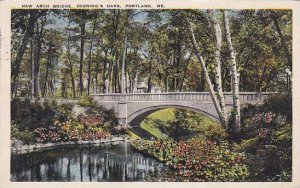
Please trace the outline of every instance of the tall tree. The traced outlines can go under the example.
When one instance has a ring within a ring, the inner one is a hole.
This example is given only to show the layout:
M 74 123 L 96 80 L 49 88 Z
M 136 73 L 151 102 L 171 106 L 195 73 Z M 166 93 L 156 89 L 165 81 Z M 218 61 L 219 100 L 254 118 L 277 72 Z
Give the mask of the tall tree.
M 188 19 L 189 28 L 191 36 L 194 49 L 195 52 L 197 57 L 201 64 L 202 69 L 205 76 L 206 82 L 208 86 L 211 97 L 217 112 L 222 125 L 225 127 L 226 127 L 226 122 L 224 121 L 225 119 L 223 116 L 222 110 L 215 92 L 214 89 L 214 87 L 209 76 L 208 70 L 207 70 L 205 61 L 200 50 L 199 51 L 199 46 L 194 33 L 192 24 Z
M 85 30 L 86 25 L 83 14 L 80 19 L 80 23 L 79 24 L 81 33 L 80 31 L 80 59 L 79 76 L 79 83 L 80 95 L 84 94 L 83 93 L 84 88 L 83 87 L 83 67 L 84 55 L 85 39 Z
M 40 17 L 44 15 L 45 15 L 46 12 L 44 11 L 40 12 L 32 10 L 29 12 L 29 16 L 25 29 L 25 33 L 23 37 L 16 56 L 15 60 L 13 61 L 11 74 L 12 76 L 12 85 L 11 90 L 12 88 L 12 94 L 13 94 L 15 90 L 15 86 L 17 83 L 17 79 L 19 75 L 21 63 L 23 57 L 28 44 L 28 43 L 34 34 L 34 28 L 35 24 Z M 27 14 L 27 12 L 24 13 Z
M 68 31 L 67 46 L 66 51 L 67 49 L 67 55 L 66 53 L 67 58 L 66 59 L 66 63 L 69 67 L 70 68 L 69 73 L 71 80 L 72 95 L 74 99 L 76 96 L 76 90 L 74 74 L 74 70 L 72 61 L 71 56 L 71 48 L 70 44 L 71 38 L 71 32 L 69 27 Z
M 125 93 L 126 91 L 126 83 L 125 74 L 126 68 L 125 70 L 126 64 L 126 55 L 127 47 L 128 33 L 127 33 L 129 21 L 128 18 L 129 20 L 129 14 L 130 13 L 126 12 L 125 19 L 125 24 L 124 28 L 125 26 L 124 33 L 124 39 L 123 56 L 122 60 L 121 75 L 121 93 Z
M 45 19 L 42 19 L 40 23 L 38 21 L 36 24 L 36 28 L 35 45 L 36 49 L 34 65 L 34 94 L 36 98 L 40 97 L 41 96 L 40 81 L 40 61 L 41 57 L 42 39 L 44 35 L 44 33 Z
M 288 66 L 289 66 L 291 70 L 292 68 L 292 58 L 289 52 L 289 51 L 288 47 L 286 43 L 286 39 L 285 39 L 281 29 L 279 25 L 278 18 L 279 20 L 279 15 L 274 11 L 271 10 L 270 12 L 270 16 L 273 21 L 274 24 L 277 32 L 280 38 L 281 42 L 283 48 L 288 62 Z
M 221 52 L 222 40 L 222 36 L 221 27 L 213 11 L 209 11 L 209 12 L 211 16 L 215 31 L 216 46 L 215 55 L 215 70 L 216 74 L 215 75 L 215 79 L 216 85 L 217 95 L 219 102 L 221 110 L 222 116 L 221 114 L 221 118 L 223 118 L 222 122 L 225 122 L 227 128 L 227 113 L 226 109 L 224 96 L 223 91 L 222 83 L 221 66 Z
M 91 68 L 92 64 L 93 54 L 92 49 L 93 51 L 93 45 L 95 32 L 97 21 L 96 14 L 95 17 L 93 21 L 92 28 L 92 32 L 90 42 L 89 56 L 88 67 L 88 80 L 87 93 L 90 94 L 91 77 Z
M 225 31 L 227 46 L 229 50 L 230 56 L 232 79 L 232 86 L 233 102 L 233 106 L 234 126 L 234 130 L 238 132 L 241 128 L 240 111 L 239 89 L 239 81 L 237 69 L 236 54 L 236 53 L 234 50 L 231 37 L 229 20 L 228 16 L 227 11 L 224 10 L 223 12 L 223 16 Z

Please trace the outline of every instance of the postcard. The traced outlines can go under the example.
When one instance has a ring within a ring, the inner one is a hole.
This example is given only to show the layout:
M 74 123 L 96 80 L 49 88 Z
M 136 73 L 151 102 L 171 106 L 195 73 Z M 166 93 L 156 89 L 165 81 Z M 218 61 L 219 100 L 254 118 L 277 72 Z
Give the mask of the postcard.
M 0 188 L 57 186 L 80 187 L 138 187 L 142 186 L 197 187 L 203 186 L 212 187 L 300 187 L 299 174 L 299 111 L 299 58 L 297 54 L 300 50 L 300 3 L 296 1 L 204 1 L 189 0 L 180 2 L 168 0 L 147 1 L 143 0 L 131 1 L 92 0 L 80 1 L 13 0 L 0 2 L 1 13 L 0 20 L 0 60 L 0 120 L 1 124 L 0 139 L 1 174 Z

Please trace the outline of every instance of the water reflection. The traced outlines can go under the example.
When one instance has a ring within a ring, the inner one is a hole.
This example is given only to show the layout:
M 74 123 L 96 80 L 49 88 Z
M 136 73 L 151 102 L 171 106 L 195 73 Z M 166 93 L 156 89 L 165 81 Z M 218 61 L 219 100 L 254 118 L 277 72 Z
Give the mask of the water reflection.
M 164 166 L 151 158 L 147 158 L 135 153 L 131 150 L 130 143 L 124 143 L 110 147 L 94 147 L 58 149 L 55 150 L 28 154 L 16 156 L 12 156 L 11 161 L 11 180 L 14 181 L 92 181 L 143 181 L 146 176 L 157 171 L 160 171 Z

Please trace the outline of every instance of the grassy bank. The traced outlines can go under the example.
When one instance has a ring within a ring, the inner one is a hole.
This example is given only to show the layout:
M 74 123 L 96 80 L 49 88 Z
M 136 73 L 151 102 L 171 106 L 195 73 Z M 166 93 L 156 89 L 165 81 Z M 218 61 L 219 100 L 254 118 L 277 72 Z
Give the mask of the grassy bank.
M 153 113 L 146 118 L 146 119 L 141 122 L 141 128 L 150 133 L 154 137 L 158 139 L 164 139 L 168 137 L 162 130 L 161 128 L 165 126 L 167 122 L 175 119 L 175 110 L 177 109 L 171 108 L 166 108 L 168 109 L 163 109 Z

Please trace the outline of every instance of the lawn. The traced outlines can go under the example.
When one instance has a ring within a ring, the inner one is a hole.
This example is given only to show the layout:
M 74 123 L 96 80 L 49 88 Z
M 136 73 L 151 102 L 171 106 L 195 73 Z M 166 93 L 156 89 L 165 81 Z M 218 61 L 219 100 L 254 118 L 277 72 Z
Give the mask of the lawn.
M 153 135 L 155 138 L 160 139 L 167 138 L 167 135 L 162 132 L 158 127 L 157 129 L 157 125 L 159 122 L 164 123 L 175 119 L 175 110 L 177 109 L 171 108 L 166 108 L 168 109 L 163 109 L 155 112 L 150 115 L 144 120 L 141 123 L 141 128 Z

